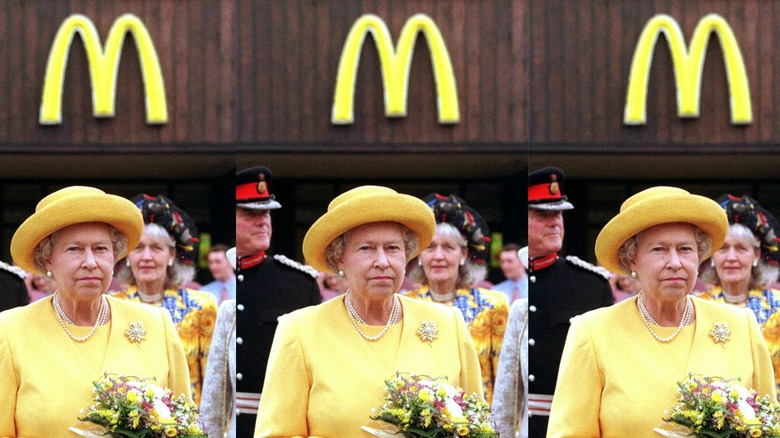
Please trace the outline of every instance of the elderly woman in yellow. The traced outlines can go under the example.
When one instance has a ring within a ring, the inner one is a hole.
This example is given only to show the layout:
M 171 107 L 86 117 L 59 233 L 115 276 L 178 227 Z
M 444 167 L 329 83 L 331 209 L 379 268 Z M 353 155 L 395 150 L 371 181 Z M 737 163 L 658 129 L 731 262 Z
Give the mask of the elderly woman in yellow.
M 702 298 L 749 308 L 754 314 L 762 330 L 773 360 L 776 383 L 780 377 L 780 304 L 780 291 L 768 287 L 778 279 L 780 252 L 777 239 L 780 229 L 775 218 L 756 201 L 748 196 L 737 197 L 730 195 L 724 195 L 716 200 L 726 212 L 730 225 L 724 244 L 715 252 L 701 274 L 702 280 L 715 286 L 712 290 L 697 295 Z
M 54 192 L 39 202 L 34 213 L 21 225 L 12 238 L 11 252 L 16 264 L 27 271 L 45 273 L 55 279 L 60 286 L 54 294 L 27 306 L 0 313 L 0 437 L 67 437 L 69 427 L 79 425 L 79 410 L 92 405 L 93 381 L 101 377 L 104 371 L 147 378 L 156 378 L 157 384 L 171 388 L 175 394 L 191 394 L 186 359 L 170 317 L 163 311 L 105 296 L 110 283 L 115 260 L 125 256 L 128 248 L 136 245 L 140 238 L 143 226 L 141 215 L 130 201 L 90 187 L 73 186 Z
M 672 407 L 677 401 L 677 383 L 692 373 L 740 380 L 740 384 L 757 389 L 760 398 L 767 394 L 776 396 L 771 363 L 766 345 L 753 315 L 747 310 L 690 297 L 697 276 L 699 263 L 723 244 L 728 226 L 726 215 L 718 204 L 711 200 L 674 187 L 654 187 L 638 193 L 624 202 L 619 213 L 603 228 L 596 241 L 595 251 L 599 262 L 610 271 L 630 273 L 642 283 L 641 293 L 612 306 L 588 312 L 574 319 L 565 344 L 551 412 L 548 437 L 657 437 L 653 429 L 663 424 L 664 410 Z
M 447 197 L 437 194 L 432 194 L 423 199 L 433 212 L 437 223 L 436 230 L 430 245 L 422 251 L 409 274 L 411 281 L 424 285 L 420 288 L 406 293 L 407 296 L 456 307 L 462 313 L 476 347 L 480 361 L 484 393 L 488 403 L 492 403 L 492 395 L 499 362 L 499 356 L 509 314 L 509 305 L 505 294 L 474 286 L 484 279 L 486 272 L 487 244 L 490 240 L 488 228 L 483 218 L 460 198 L 454 195 Z
M 447 376 L 451 384 L 460 386 L 469 394 L 475 392 L 482 396 L 479 366 L 475 349 L 459 311 L 397 295 L 403 279 L 406 263 L 430 242 L 436 224 L 430 210 L 421 200 L 378 186 L 362 186 L 340 195 L 331 202 L 326 213 L 313 224 L 304 238 L 303 253 L 310 265 L 321 271 L 338 272 L 349 281 L 350 287 L 345 294 L 313 307 L 297 310 L 281 318 L 272 347 L 255 429 L 255 437 L 369 437 L 360 427 L 370 421 L 371 411 L 383 403 L 386 381 L 398 371 L 433 376 Z
M 196 254 L 197 230 L 191 218 L 164 196 L 151 197 L 147 195 L 138 195 L 132 201 L 141 212 L 145 224 L 139 244 L 129 252 L 126 263 L 118 268 L 117 279 L 132 286 L 113 295 L 118 298 L 144 303 L 167 309 L 175 325 L 187 358 L 194 401 L 199 404 L 207 362 L 207 358 L 216 319 L 217 305 L 215 297 L 209 293 L 190 289 L 181 286 L 194 278 L 195 270 L 193 264 Z

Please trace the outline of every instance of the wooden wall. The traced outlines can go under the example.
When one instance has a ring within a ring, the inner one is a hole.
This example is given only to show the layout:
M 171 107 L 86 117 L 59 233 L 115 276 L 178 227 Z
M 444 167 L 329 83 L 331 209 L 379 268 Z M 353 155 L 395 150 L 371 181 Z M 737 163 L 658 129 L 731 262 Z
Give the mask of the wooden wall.
M 674 151 L 682 153 L 780 151 L 780 113 L 775 108 L 780 95 L 780 84 L 777 80 L 780 64 L 780 3 L 756 0 L 685 1 L 669 0 L 643 1 L 599 1 L 529 0 L 529 123 L 531 152 L 633 152 Z M 649 19 L 659 13 L 669 14 L 678 21 L 688 43 L 698 21 L 709 12 L 722 15 L 733 30 L 744 58 L 752 96 L 753 124 L 737 127 L 730 123 L 728 86 L 720 44 L 714 36 L 710 38 L 701 86 L 701 113 L 698 119 L 680 119 L 677 115 L 674 77 L 668 45 L 663 37 L 658 38 L 648 87 L 647 122 L 644 126 L 623 126 L 623 113 L 633 52 L 641 31 Z
M 525 1 L 498 0 L 410 1 L 355 0 L 329 1 L 310 0 L 216 1 L 211 0 L 109 1 L 88 0 L 38 1 L 14 0 L 0 3 L 0 107 L 0 152 L 23 152 L 35 148 L 41 152 L 184 151 L 291 151 L 316 150 L 380 152 L 384 150 L 519 151 L 528 136 L 525 121 L 526 36 L 523 26 L 514 25 L 526 21 Z M 378 58 L 370 37 L 364 46 L 355 95 L 355 123 L 349 127 L 329 124 L 338 60 L 347 32 L 358 17 L 370 11 L 384 18 L 395 40 L 407 18 L 418 12 L 428 13 L 438 25 L 450 52 L 456 76 L 462 122 L 453 126 L 437 124 L 435 87 L 427 46 L 419 41 L 416 45 L 409 89 L 408 118 L 390 120 L 385 118 Z M 93 118 L 85 50 L 77 36 L 70 51 L 63 95 L 63 124 L 56 126 L 40 126 L 38 118 L 46 60 L 56 31 L 65 18 L 74 13 L 86 14 L 94 23 L 103 41 L 116 17 L 124 13 L 135 13 L 148 28 L 159 56 L 166 87 L 169 123 L 159 126 L 146 126 L 143 90 L 135 44 L 127 37 L 121 59 L 117 89 L 116 117 L 109 119 Z

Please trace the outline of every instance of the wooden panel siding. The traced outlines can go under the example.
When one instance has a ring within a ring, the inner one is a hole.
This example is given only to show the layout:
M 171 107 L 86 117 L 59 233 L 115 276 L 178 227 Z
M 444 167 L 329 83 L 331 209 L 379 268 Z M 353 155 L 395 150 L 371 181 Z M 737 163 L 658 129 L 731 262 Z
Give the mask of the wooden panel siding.
M 780 4 L 758 0 L 732 1 L 724 0 L 712 1 L 640 0 L 606 1 L 530 0 L 528 24 L 529 40 L 529 149 L 531 153 L 568 152 L 671 152 L 690 153 L 722 151 L 727 152 L 764 152 L 780 150 L 776 142 L 780 135 L 780 112 L 774 111 L 780 90 L 777 80 L 780 62 L 775 53 L 780 44 Z M 701 82 L 700 117 L 692 119 L 680 119 L 677 114 L 674 76 L 669 47 L 663 36 L 659 37 L 654 54 L 647 94 L 647 123 L 641 127 L 623 125 L 623 113 L 633 52 L 641 31 L 650 18 L 659 13 L 669 14 L 677 20 L 688 44 L 698 20 L 710 12 L 723 16 L 733 30 L 743 56 L 749 80 L 754 123 L 746 126 L 731 125 L 728 86 L 721 47 L 715 35 L 710 37 Z

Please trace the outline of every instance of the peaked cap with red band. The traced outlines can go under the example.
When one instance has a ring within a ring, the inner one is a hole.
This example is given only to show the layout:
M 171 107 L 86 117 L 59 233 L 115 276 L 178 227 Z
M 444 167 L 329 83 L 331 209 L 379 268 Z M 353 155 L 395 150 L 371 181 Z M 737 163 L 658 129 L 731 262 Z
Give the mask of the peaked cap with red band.
M 269 168 L 262 166 L 255 166 L 236 173 L 236 208 L 255 210 L 265 210 L 278 209 L 282 207 L 280 203 L 276 201 L 271 189 L 272 174 Z
M 548 167 L 530 173 L 528 176 L 528 208 L 536 210 L 570 210 L 575 207 L 569 202 L 563 192 L 563 186 L 565 175 L 561 169 L 554 167 Z

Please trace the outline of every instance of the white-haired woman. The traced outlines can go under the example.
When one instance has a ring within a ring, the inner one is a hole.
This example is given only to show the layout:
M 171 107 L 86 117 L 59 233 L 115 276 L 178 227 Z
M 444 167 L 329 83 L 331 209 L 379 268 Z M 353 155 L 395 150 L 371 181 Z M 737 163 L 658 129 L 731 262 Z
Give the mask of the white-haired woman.
M 418 289 L 407 292 L 407 296 L 457 307 L 464 317 L 477 350 L 481 367 L 483 386 L 486 400 L 491 404 L 494 385 L 499 363 L 499 356 L 509 314 L 508 298 L 503 293 L 476 287 L 478 283 L 484 279 L 486 272 L 487 245 L 490 241 L 488 228 L 483 218 L 456 195 L 445 196 L 432 194 L 423 199 L 433 212 L 438 223 L 431 243 L 423 249 L 418 259 L 419 263 L 410 270 L 409 277 L 412 281 L 424 285 Z
M 678 398 L 678 383 L 692 373 L 739 380 L 741 384 L 755 389 L 760 397 L 776 394 L 770 357 L 756 321 L 749 311 L 691 297 L 700 262 L 723 244 L 728 226 L 726 215 L 718 204 L 711 200 L 674 187 L 653 187 L 631 197 L 623 203 L 619 213 L 601 231 L 596 241 L 595 252 L 601 265 L 613 272 L 633 273 L 643 285 L 638 295 L 606 308 L 591 311 L 573 319 L 564 348 L 550 416 L 548 437 L 658 437 L 653 429 L 663 424 L 664 412 L 675 404 Z
M 778 224 L 775 218 L 755 200 L 748 196 L 737 197 L 730 195 L 724 195 L 716 200 L 726 213 L 729 221 L 729 229 L 723 245 L 713 253 L 709 263 L 705 264 L 701 277 L 703 281 L 716 286 L 711 290 L 697 294 L 702 298 L 749 308 L 754 314 L 764 334 L 773 362 L 776 382 L 780 380 L 780 292 L 769 286 L 778 280 L 780 250 L 778 243 Z
M 174 205 L 172 201 L 163 195 L 156 196 L 138 195 L 132 201 L 141 212 L 145 224 L 140 241 L 128 254 L 127 262 L 120 267 L 117 273 L 117 279 L 131 287 L 116 293 L 115 297 L 165 308 L 169 313 L 175 325 L 187 357 L 194 401 L 199 404 L 210 345 L 218 309 L 215 297 L 207 292 L 193 290 L 182 286 L 193 278 L 195 271 L 193 264 L 196 254 L 197 232 L 193 221 L 186 213 Z
M 115 261 L 125 256 L 129 247 L 134 247 L 140 239 L 143 227 L 142 217 L 133 204 L 125 199 L 91 187 L 73 186 L 52 193 L 39 202 L 34 213 L 18 228 L 11 241 L 11 252 L 16 264 L 27 271 L 47 274 L 58 282 L 57 292 L 28 305 L 0 313 L 0 437 L 66 437 L 70 426 L 89 427 L 79 423 L 80 410 L 93 405 L 93 381 L 98 380 L 104 372 L 156 379 L 156 384 L 171 388 L 175 394 L 191 394 L 186 359 L 173 325 L 164 311 L 116 299 L 105 295 L 111 280 Z
M 361 427 L 369 422 L 373 410 L 384 403 L 385 382 L 398 371 L 436 377 L 447 376 L 450 384 L 462 387 L 468 393 L 482 394 L 479 369 L 475 349 L 462 318 L 455 310 L 398 295 L 407 262 L 430 242 L 435 224 L 429 208 L 420 200 L 385 187 L 362 186 L 340 195 L 331 202 L 326 213 L 313 224 L 304 238 L 303 253 L 310 265 L 321 271 L 340 272 L 349 282 L 350 288 L 345 294 L 318 305 L 294 311 L 281 319 L 274 338 L 258 412 L 254 437 L 370 437 Z

